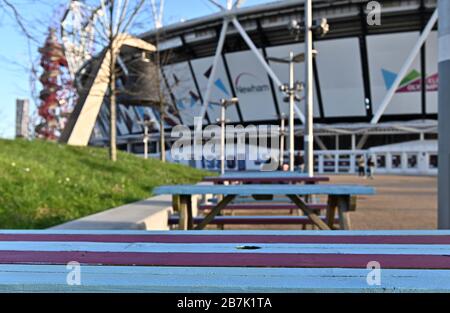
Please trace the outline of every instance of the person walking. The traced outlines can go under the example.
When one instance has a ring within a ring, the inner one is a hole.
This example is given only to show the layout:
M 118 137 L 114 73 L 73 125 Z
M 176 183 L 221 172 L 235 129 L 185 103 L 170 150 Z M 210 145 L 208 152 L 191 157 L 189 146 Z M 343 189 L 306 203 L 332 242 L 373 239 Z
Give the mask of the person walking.
M 299 173 L 304 173 L 305 167 L 305 162 L 303 156 L 301 152 L 299 152 L 297 157 L 295 161 L 295 165 L 298 169 L 301 172 Z
M 372 157 L 369 157 L 368 161 L 367 162 L 367 178 L 372 179 L 374 179 L 375 163 Z
M 358 169 L 358 176 L 361 177 L 365 177 L 365 162 L 363 156 L 360 156 L 357 161 Z

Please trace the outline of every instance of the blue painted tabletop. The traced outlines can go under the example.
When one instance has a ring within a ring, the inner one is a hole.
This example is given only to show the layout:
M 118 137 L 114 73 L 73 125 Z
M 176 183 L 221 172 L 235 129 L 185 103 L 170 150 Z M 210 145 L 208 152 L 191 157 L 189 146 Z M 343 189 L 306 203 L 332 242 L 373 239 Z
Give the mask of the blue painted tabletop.
M 281 184 L 259 185 L 256 184 L 252 185 L 231 185 L 227 186 L 221 185 L 183 185 L 163 186 L 155 188 L 153 193 L 157 195 L 202 195 L 211 194 L 234 195 L 241 196 L 264 195 L 343 195 L 374 195 L 376 192 L 373 187 L 354 185 L 293 185 Z

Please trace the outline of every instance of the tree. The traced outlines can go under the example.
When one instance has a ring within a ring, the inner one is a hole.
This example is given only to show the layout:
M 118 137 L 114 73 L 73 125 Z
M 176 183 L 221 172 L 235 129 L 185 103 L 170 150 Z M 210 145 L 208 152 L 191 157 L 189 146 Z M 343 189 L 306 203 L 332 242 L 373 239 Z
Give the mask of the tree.
M 117 103 L 116 98 L 117 94 L 116 83 L 116 69 L 118 48 L 120 48 L 123 35 L 129 31 L 144 5 L 145 0 L 128 1 L 116 0 L 100 0 L 100 5 L 103 10 L 103 16 L 100 17 L 100 26 L 97 32 L 99 37 L 97 40 L 104 43 L 108 50 L 109 58 L 109 95 L 108 93 L 110 112 L 110 158 L 113 162 L 117 161 Z

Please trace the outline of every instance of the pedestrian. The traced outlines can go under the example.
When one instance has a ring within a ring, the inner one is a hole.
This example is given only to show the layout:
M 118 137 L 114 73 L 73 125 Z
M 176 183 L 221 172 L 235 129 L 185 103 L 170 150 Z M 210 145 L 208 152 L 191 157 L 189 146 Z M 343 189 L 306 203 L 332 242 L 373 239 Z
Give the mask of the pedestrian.
M 357 161 L 358 169 L 358 176 L 361 177 L 365 177 L 365 162 L 363 156 L 360 156 Z
M 305 167 L 305 163 L 304 158 L 301 152 L 299 152 L 295 161 L 295 166 L 299 169 L 300 173 L 304 173 Z
M 367 162 L 367 178 L 374 179 L 375 163 L 372 157 L 370 157 Z

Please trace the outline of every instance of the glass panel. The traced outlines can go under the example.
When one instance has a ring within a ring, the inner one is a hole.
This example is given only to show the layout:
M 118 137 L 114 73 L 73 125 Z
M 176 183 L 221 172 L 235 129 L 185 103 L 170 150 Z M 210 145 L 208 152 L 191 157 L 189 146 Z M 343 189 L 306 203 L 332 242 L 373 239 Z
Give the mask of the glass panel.
M 386 156 L 384 155 L 377 155 L 376 159 L 377 161 L 377 168 L 383 169 L 381 168 L 386 168 Z
M 396 154 L 392 155 L 392 168 L 394 169 L 398 169 L 402 167 L 402 158 L 400 154 Z
M 437 169 L 438 167 L 438 156 L 435 154 L 431 154 L 429 157 L 429 165 L 430 169 Z
M 417 154 L 409 154 L 407 158 L 408 162 L 407 167 L 411 169 L 417 168 L 418 166 L 418 159 Z

